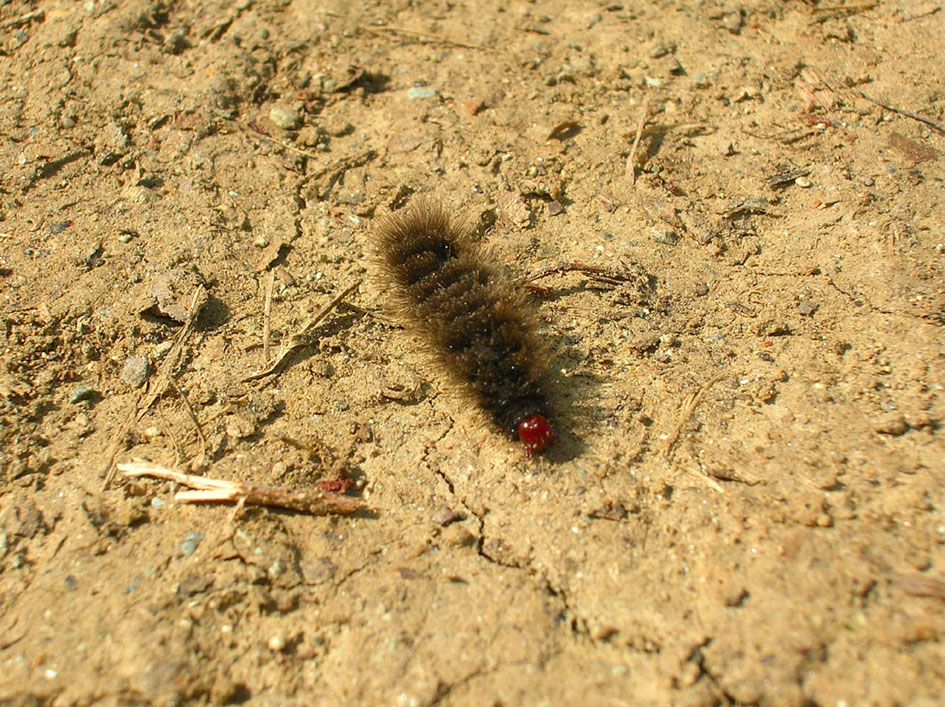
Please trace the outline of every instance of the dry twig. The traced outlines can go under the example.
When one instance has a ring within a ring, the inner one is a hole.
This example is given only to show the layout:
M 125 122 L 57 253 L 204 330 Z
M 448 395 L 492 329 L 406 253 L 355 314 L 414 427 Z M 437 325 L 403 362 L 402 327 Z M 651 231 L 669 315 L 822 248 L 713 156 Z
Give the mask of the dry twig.
M 188 399 L 174 378 L 168 378 L 169 384 L 175 391 L 183 402 L 189 417 L 195 428 L 198 437 L 201 443 L 201 457 L 205 458 L 207 453 L 208 445 L 207 439 L 197 418 L 194 410 Z
M 394 26 L 383 26 L 373 27 L 369 25 L 359 24 L 358 28 L 365 31 L 377 34 L 388 32 L 412 37 L 431 42 L 440 43 L 469 49 L 480 50 L 487 50 L 490 48 L 482 46 L 449 39 L 439 35 L 429 34 Z
M 149 463 L 140 461 L 116 465 L 118 469 L 128 478 L 150 477 L 173 481 L 193 489 L 189 491 L 178 491 L 174 499 L 183 502 L 230 502 L 261 506 L 274 506 L 316 515 L 342 514 L 346 516 L 357 511 L 362 506 L 358 500 L 337 494 L 326 492 L 316 487 L 304 489 L 291 489 L 234 481 L 223 480 L 191 475 Z
M 930 575 L 914 573 L 912 574 L 898 574 L 893 577 L 899 586 L 908 594 L 912 596 L 934 598 L 945 602 L 945 575 Z
M 45 10 L 37 10 L 25 14 L 21 16 L 10 19 L 0 23 L 0 30 L 18 27 L 36 20 L 40 21 L 45 18 Z
M 635 184 L 636 174 L 636 155 L 644 128 L 647 120 L 649 101 L 649 97 L 645 97 L 641 107 L 640 116 L 631 150 L 626 163 L 626 173 L 629 177 L 631 185 Z
M 154 403 L 171 385 L 170 381 L 180 363 L 184 341 L 189 337 L 201 308 L 206 303 L 207 294 L 203 286 L 198 286 L 194 292 L 185 322 L 176 336 L 172 345 L 158 369 L 157 381 L 150 389 L 144 404 L 139 410 L 135 420 L 140 421 Z
M 270 273 L 264 305 L 263 338 L 263 346 L 264 360 L 268 362 L 270 359 L 270 333 L 271 311 L 275 277 L 275 272 L 271 271 Z
M 521 284 L 526 285 L 537 280 L 553 275 L 577 271 L 585 274 L 606 284 L 615 285 L 633 281 L 638 275 L 627 270 L 583 264 L 578 262 L 563 262 L 544 269 L 520 280 Z
M 285 141 L 274 138 L 262 132 L 255 130 L 246 130 L 247 135 L 261 139 L 300 155 L 315 160 L 324 160 L 324 154 L 319 154 L 299 148 Z
M 684 426 L 688 421 L 696 408 L 701 402 L 708 390 L 716 383 L 723 378 L 726 374 L 722 373 L 705 383 L 694 393 L 689 395 L 687 400 L 683 407 L 681 414 L 674 429 L 667 439 L 666 445 L 664 449 L 664 457 L 671 458 L 674 448 L 677 443 L 682 430 Z
M 873 98 L 862 92 L 858 94 L 864 99 L 881 107 L 904 116 L 926 124 L 932 127 L 941 133 L 945 135 L 945 123 L 899 108 Z

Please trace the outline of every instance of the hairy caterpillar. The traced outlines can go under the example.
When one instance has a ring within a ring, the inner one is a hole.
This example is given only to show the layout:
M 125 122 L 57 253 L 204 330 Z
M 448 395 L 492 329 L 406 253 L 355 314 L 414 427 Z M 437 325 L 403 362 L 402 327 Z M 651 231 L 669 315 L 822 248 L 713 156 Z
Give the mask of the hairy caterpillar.
M 445 372 L 461 386 L 501 431 L 522 443 L 527 457 L 544 450 L 555 439 L 549 419 L 548 398 L 542 384 L 537 342 L 524 306 L 523 297 L 487 258 L 462 221 L 453 220 L 440 203 L 420 200 L 382 220 L 374 239 L 380 255 L 380 266 L 391 288 L 390 294 L 399 316 L 422 337 Z

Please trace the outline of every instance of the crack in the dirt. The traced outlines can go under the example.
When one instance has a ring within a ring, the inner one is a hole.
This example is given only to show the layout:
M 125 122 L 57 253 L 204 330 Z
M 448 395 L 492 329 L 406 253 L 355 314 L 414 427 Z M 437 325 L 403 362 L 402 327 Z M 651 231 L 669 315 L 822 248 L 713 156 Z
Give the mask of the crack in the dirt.
M 429 456 L 432 451 L 452 430 L 455 425 L 455 420 L 447 414 L 446 418 L 448 423 L 439 435 L 431 441 L 425 444 L 423 454 L 421 458 L 421 464 L 427 468 L 442 480 L 447 486 L 451 495 L 466 507 L 464 501 L 457 496 L 454 484 L 442 469 L 433 467 L 429 462 Z
M 437 692 L 430 704 L 431 706 L 443 704 L 446 699 L 456 690 L 479 678 L 485 678 L 498 672 L 500 669 L 510 667 L 524 667 L 529 665 L 533 661 L 525 660 L 504 663 L 504 662 L 487 669 L 479 668 L 475 669 L 465 676 L 451 683 L 439 683 L 437 687 Z M 561 652 L 559 651 L 553 655 Z
M 853 304 L 857 306 L 865 305 L 870 312 L 884 314 L 890 316 L 903 316 L 909 319 L 917 321 L 934 326 L 941 326 L 943 322 L 935 321 L 931 315 L 919 315 L 904 311 L 895 311 L 887 309 L 874 305 L 865 295 L 845 290 L 838 285 L 832 278 L 828 277 L 827 281 L 834 289 L 845 297 Z
M 711 687 L 711 689 L 717 699 L 721 702 L 723 699 L 730 704 L 737 704 L 735 697 L 721 685 L 720 677 L 712 673 L 707 667 L 705 663 L 704 649 L 708 647 L 713 641 L 713 637 L 709 636 L 699 644 L 693 647 L 692 651 L 685 661 L 686 664 L 691 663 L 697 667 L 698 672 L 691 681 L 692 686 L 704 678 Z
M 332 583 L 333 597 L 337 596 L 338 593 L 343 585 L 350 579 L 376 564 L 375 562 L 367 562 L 359 566 L 352 568 L 337 580 Z
M 430 453 L 436 446 L 452 429 L 456 422 L 448 416 L 449 423 L 441 434 L 428 444 L 421 462 L 445 483 L 453 499 L 476 523 L 477 543 L 476 547 L 477 555 L 488 563 L 507 569 L 517 570 L 531 576 L 539 575 L 539 571 L 532 563 L 519 561 L 514 558 L 503 558 L 490 553 L 488 549 L 490 540 L 485 531 L 485 522 L 483 516 L 474 511 L 464 496 L 457 491 L 455 483 L 445 471 L 430 464 L 429 459 Z M 560 603 L 559 615 L 566 621 L 572 634 L 595 643 L 600 642 L 592 635 L 587 619 L 582 617 L 575 607 L 565 588 L 561 586 L 555 586 L 546 578 L 544 582 L 545 590 Z M 433 704 L 438 704 L 457 686 L 474 678 L 477 672 L 449 687 L 446 693 L 438 694 Z
M 455 495 L 454 487 L 451 481 L 442 471 L 434 469 L 428 464 L 427 459 L 432 448 L 448 434 L 452 428 L 454 423 L 452 419 L 448 418 L 449 422 L 444 431 L 433 440 L 425 445 L 425 449 L 421 459 L 421 464 L 428 467 L 447 484 L 451 494 Z M 333 581 L 331 585 L 333 596 L 337 596 L 343 585 L 357 575 L 378 564 L 373 559 L 349 570 L 343 575 Z

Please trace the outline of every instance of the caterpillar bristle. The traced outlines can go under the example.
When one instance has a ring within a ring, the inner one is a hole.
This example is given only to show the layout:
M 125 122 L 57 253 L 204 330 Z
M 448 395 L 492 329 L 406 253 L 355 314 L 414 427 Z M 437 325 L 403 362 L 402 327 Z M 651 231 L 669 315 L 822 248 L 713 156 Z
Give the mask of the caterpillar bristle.
M 544 450 L 553 440 L 548 400 L 542 380 L 540 347 L 522 297 L 471 236 L 467 220 L 453 217 L 440 202 L 422 199 L 381 220 L 375 234 L 380 263 L 396 314 L 425 341 L 429 350 L 448 376 L 472 397 L 500 431 L 523 443 L 527 457 Z

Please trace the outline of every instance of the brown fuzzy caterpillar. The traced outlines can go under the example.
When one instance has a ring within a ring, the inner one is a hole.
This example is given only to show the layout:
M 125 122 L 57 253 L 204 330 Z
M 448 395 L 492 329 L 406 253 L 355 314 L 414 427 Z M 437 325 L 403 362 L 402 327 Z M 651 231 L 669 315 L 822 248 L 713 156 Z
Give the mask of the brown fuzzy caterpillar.
M 436 359 L 453 379 L 463 387 L 500 430 L 523 443 L 527 457 L 543 450 L 555 439 L 548 418 L 548 399 L 542 384 L 537 343 L 521 297 L 494 266 L 489 264 L 464 223 L 452 220 L 442 204 L 421 200 L 383 220 L 375 233 L 381 268 L 391 286 L 391 297 L 403 319 L 427 342 Z

